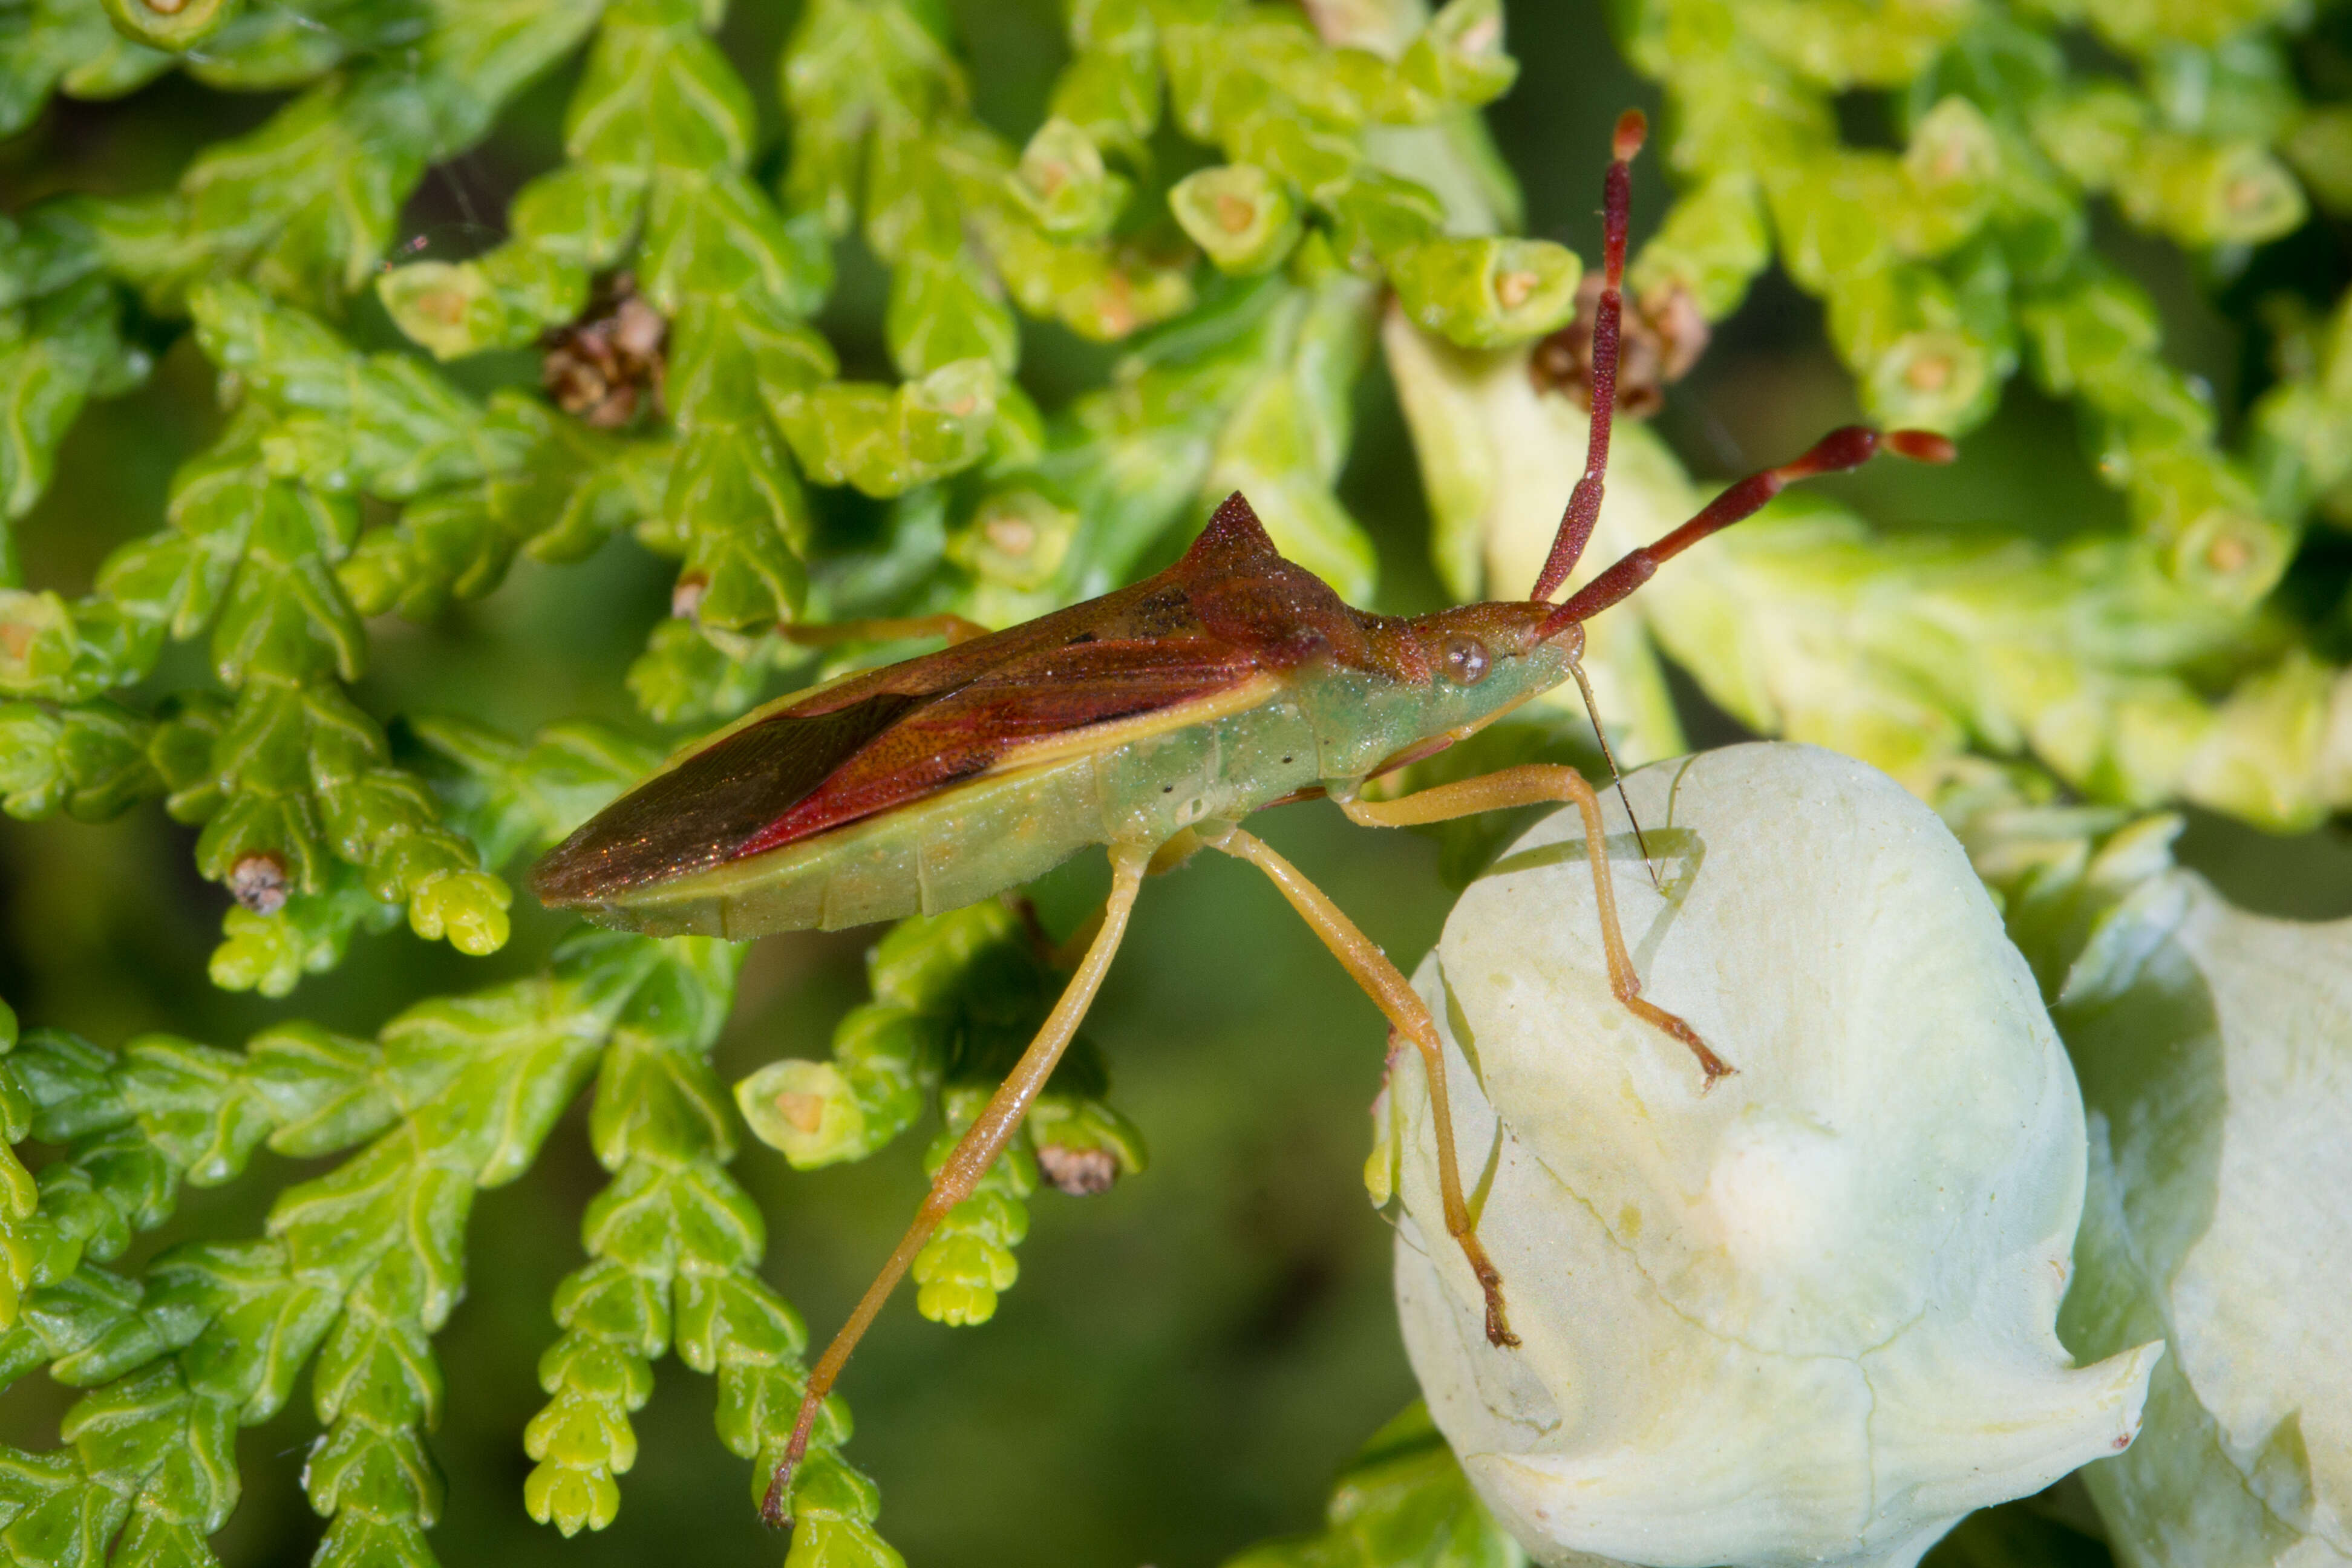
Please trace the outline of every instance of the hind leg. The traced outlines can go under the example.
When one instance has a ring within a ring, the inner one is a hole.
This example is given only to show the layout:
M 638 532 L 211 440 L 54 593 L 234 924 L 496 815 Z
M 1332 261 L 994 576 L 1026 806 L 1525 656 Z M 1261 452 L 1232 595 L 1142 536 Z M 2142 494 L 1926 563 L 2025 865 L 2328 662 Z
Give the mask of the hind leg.
M 1116 847 L 1110 851 L 1115 882 L 1100 925 L 1062 996 L 1030 1046 L 938 1172 L 916 1217 L 845 1324 L 810 1373 L 791 1438 L 762 1503 L 762 1515 L 772 1525 L 788 1524 L 792 1478 L 807 1447 L 817 1410 L 834 1385 L 850 1355 L 911 1263 L 948 1213 L 969 1195 L 1004 1149 L 1075 1036 L 1119 946 L 1150 857 L 1147 852 Z

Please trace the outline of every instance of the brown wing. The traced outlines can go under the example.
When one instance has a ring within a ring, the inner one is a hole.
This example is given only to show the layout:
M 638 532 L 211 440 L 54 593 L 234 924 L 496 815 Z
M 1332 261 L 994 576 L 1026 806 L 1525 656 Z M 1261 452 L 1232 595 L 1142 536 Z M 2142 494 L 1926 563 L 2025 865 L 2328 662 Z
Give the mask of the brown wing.
M 1015 657 L 950 691 L 920 696 L 884 690 L 812 713 L 800 704 L 735 730 L 630 792 L 549 853 L 532 870 L 532 889 L 548 905 L 602 902 L 640 887 L 776 847 L 938 792 L 982 772 L 1023 743 L 1155 710 L 1226 689 L 1255 671 L 1247 654 L 1210 638 L 1090 640 Z
M 737 846 L 772 822 L 781 806 L 803 798 L 922 698 L 883 691 L 821 714 L 784 712 L 740 729 L 644 783 L 600 813 L 538 862 L 530 875 L 533 891 L 548 906 L 601 901 L 629 889 L 667 879 L 731 858 Z
M 730 858 L 756 854 L 915 800 L 985 771 L 1024 743 L 1154 711 L 1224 690 L 1250 678 L 1256 667 L 1246 652 L 1213 638 L 1091 640 L 1026 656 L 908 713 L 852 755 L 824 782 L 743 842 Z
M 1263 668 L 1283 669 L 1321 654 L 1352 664 L 1364 658 L 1360 621 L 1322 582 L 1282 558 L 1238 493 L 1220 507 L 1184 560 L 1147 582 L 1029 623 L 844 681 L 734 729 L 624 796 L 547 855 L 531 872 L 533 890 L 549 905 L 604 901 L 697 869 L 760 853 L 929 795 L 986 770 L 1024 743 L 1141 715 L 1226 690 Z

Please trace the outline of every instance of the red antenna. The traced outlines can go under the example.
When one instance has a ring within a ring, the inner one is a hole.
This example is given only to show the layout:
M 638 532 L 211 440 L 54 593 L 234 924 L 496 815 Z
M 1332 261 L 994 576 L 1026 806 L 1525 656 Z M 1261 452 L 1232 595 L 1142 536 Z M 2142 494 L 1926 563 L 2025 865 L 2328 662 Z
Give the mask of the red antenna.
M 1613 132 L 1612 158 L 1604 183 L 1604 286 L 1598 300 L 1592 342 L 1591 414 L 1585 471 L 1570 493 L 1553 547 L 1529 597 L 1538 602 L 1549 598 L 1572 571 L 1589 542 L 1601 505 L 1618 375 L 1622 326 L 1622 284 L 1630 209 L 1630 163 L 1646 139 L 1646 119 L 1639 109 L 1631 109 L 1622 114 Z
M 1569 499 L 1552 547 L 1529 597 L 1538 603 L 1548 600 L 1573 572 L 1591 539 L 1601 505 L 1616 395 L 1622 335 L 1622 286 L 1630 211 L 1630 163 L 1646 139 L 1646 121 L 1639 110 L 1627 110 L 1617 121 L 1604 189 L 1603 286 L 1597 301 L 1591 345 L 1591 404 L 1585 468 Z M 1654 575 L 1659 565 L 1693 543 L 1756 512 L 1789 483 L 1818 474 L 1857 468 L 1882 447 L 1917 460 L 1948 463 L 1956 453 L 1948 439 L 1925 431 L 1905 430 L 1884 436 L 1868 426 L 1846 426 L 1832 433 L 1795 461 L 1749 477 L 1728 488 L 1690 520 L 1651 546 L 1637 548 L 1596 576 L 1546 618 L 1539 633 L 1547 640 L 1623 599 Z M 1579 662 L 1570 661 L 1601 748 L 1647 864 L 1651 858 L 1597 709 L 1593 690 Z
M 1540 634 L 1548 638 L 1621 601 L 1653 576 L 1660 564 L 1701 540 L 1755 513 L 1790 482 L 1859 467 L 1882 448 L 1914 460 L 1939 464 L 1952 462 L 1957 451 L 1947 437 L 1910 428 L 1884 434 L 1869 426 L 1851 426 L 1834 430 L 1794 461 L 1754 474 L 1728 487 L 1693 517 L 1652 545 L 1634 549 L 1586 584 L 1544 622 Z
M 1954 445 L 1944 437 L 1920 430 L 1879 431 L 1856 425 L 1833 431 L 1795 461 L 1749 476 L 1726 489 L 1696 515 L 1653 545 L 1636 549 L 1596 576 L 1548 618 L 1541 630 L 1548 638 L 1621 601 L 1654 574 L 1659 564 L 1705 537 L 1753 514 L 1792 481 L 1861 466 L 1882 447 L 1915 460 L 1946 464 L 1955 458 Z M 1617 123 L 1604 192 L 1604 286 L 1598 300 L 1592 341 L 1591 411 L 1585 470 L 1571 491 L 1552 548 L 1529 598 L 1545 601 L 1568 579 L 1589 543 L 1601 506 L 1617 384 L 1622 329 L 1622 285 L 1630 204 L 1630 163 L 1646 138 L 1646 121 L 1640 110 L 1627 110 Z

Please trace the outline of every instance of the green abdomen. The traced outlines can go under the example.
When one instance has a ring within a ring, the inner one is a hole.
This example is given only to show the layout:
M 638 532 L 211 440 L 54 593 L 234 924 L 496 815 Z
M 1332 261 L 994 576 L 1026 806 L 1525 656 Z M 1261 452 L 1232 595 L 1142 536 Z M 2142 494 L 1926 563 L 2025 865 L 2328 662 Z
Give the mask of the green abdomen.
M 1118 841 L 1154 848 L 1187 826 L 1212 818 L 1232 820 L 1325 777 L 1327 756 L 1299 704 L 1286 697 L 1219 719 L 1194 721 L 1056 760 L 995 771 L 932 796 L 779 848 L 646 888 L 589 910 L 599 922 L 656 935 L 698 934 L 740 939 L 808 928 L 835 929 L 952 909 L 1026 883 L 1088 847 Z

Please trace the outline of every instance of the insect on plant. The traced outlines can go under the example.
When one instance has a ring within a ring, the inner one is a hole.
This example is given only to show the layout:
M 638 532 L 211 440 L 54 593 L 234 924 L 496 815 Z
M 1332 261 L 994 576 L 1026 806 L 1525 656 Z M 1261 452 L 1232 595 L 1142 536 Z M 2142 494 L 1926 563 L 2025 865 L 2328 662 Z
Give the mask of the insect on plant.
M 833 929 L 955 908 L 1022 886 L 1091 845 L 1107 846 L 1114 883 L 1070 982 L 1034 1041 L 940 1168 L 911 1226 L 809 1376 L 793 1435 L 762 1505 L 771 1523 L 788 1523 L 792 1479 L 819 1408 L 854 1348 L 929 1236 L 997 1160 L 1075 1034 L 1118 947 L 1141 882 L 1209 847 L 1250 862 L 1267 875 L 1426 1063 L 1447 1228 L 1484 1287 L 1487 1338 L 1513 1346 L 1500 1274 L 1485 1256 L 1462 1194 L 1435 1024 L 1404 976 L 1331 900 L 1239 821 L 1262 807 L 1325 796 L 1361 826 L 1400 827 L 1537 803 L 1575 804 L 1583 817 L 1612 992 L 1630 1009 L 1689 1048 L 1708 1084 L 1731 1070 L 1685 1021 L 1646 1001 L 1618 926 L 1596 795 L 1572 768 L 1528 764 L 1381 802 L 1363 798 L 1365 783 L 1453 744 L 1528 699 L 1573 679 L 1591 700 L 1580 666 L 1584 620 L 1626 597 L 1675 553 L 1756 511 L 1790 481 L 1859 466 L 1883 447 L 1918 460 L 1949 461 L 1951 444 L 1927 432 L 1840 428 L 1793 462 L 1744 479 L 1654 545 L 1631 552 L 1556 606 L 1549 602 L 1588 544 L 1601 502 L 1618 366 L 1631 160 L 1646 132 L 1639 110 L 1620 119 L 1605 186 L 1604 287 L 1596 310 L 1589 457 L 1528 600 L 1470 605 L 1409 618 L 1363 614 L 1279 552 L 1240 493 L 1226 499 L 1182 560 L 1145 582 L 1024 624 L 782 699 L 687 750 L 545 857 L 531 879 L 541 900 L 639 932 L 746 938 L 812 927 Z M 858 635 L 846 626 L 817 628 L 827 640 Z

